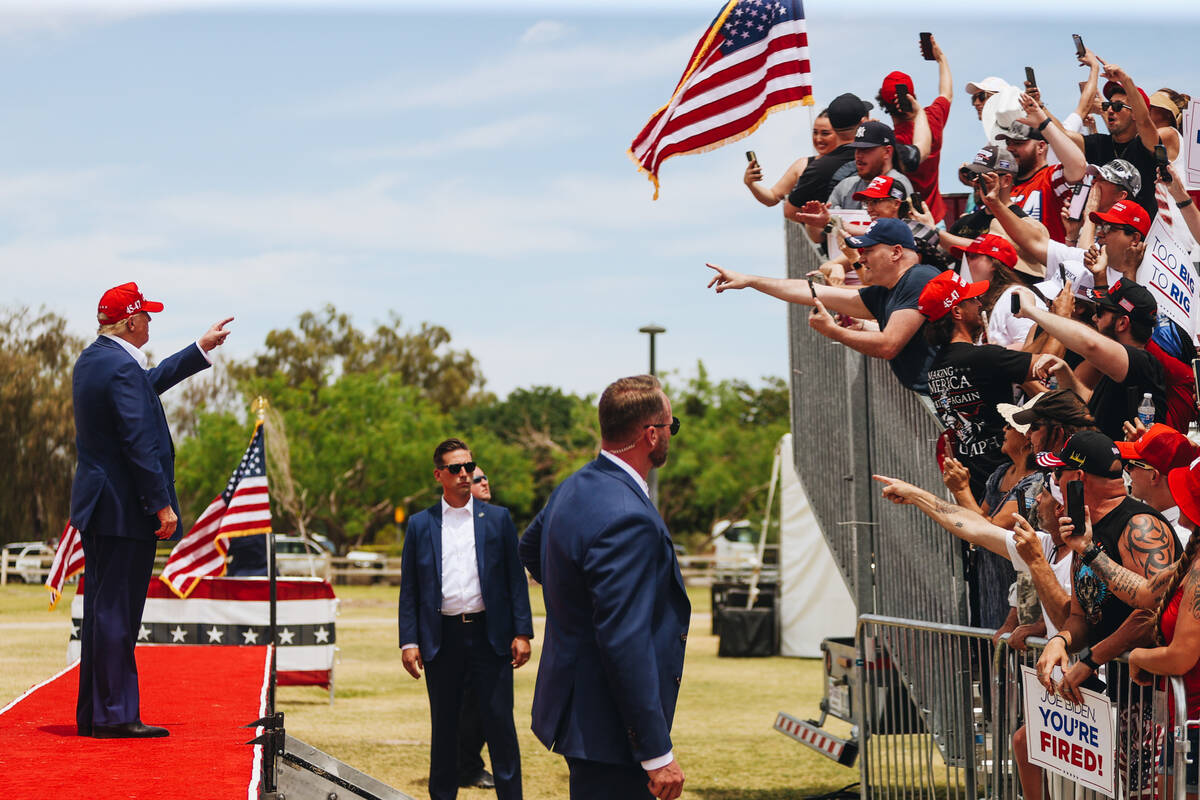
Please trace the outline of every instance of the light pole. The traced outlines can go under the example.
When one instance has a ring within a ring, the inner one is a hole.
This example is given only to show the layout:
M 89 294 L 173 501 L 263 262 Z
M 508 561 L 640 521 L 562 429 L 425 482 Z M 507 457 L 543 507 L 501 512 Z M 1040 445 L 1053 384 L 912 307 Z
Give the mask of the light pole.
M 656 376 L 655 341 L 656 335 L 665 333 L 666 329 L 659 325 L 652 323 L 639 328 L 639 332 L 647 334 L 649 338 L 649 372 L 652 376 Z M 658 490 L 657 469 L 652 467 L 647 481 L 651 503 L 657 508 L 658 502 Z

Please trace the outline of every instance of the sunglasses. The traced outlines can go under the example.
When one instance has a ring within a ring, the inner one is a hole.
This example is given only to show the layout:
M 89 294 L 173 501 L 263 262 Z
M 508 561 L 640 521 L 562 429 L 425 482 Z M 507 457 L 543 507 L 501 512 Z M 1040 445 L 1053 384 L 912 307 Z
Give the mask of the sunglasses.
M 984 91 L 980 91 L 973 95 L 972 96 L 972 101 L 976 103 L 985 103 L 990 95 L 990 93 Z
M 676 417 L 673 416 L 671 423 L 649 424 L 642 426 L 645 428 L 655 427 L 654 428 L 668 427 L 672 436 L 677 435 L 680 428 L 680 420 Z
M 488 479 L 486 475 L 477 476 L 472 479 L 472 484 L 479 484 L 487 481 Z
M 1131 235 L 1137 231 L 1130 226 L 1121 224 L 1102 222 L 1095 225 L 1095 229 L 1096 233 L 1106 235 L 1114 231 L 1121 231 L 1127 235 Z
M 449 471 L 453 475 L 458 475 L 464 468 L 468 473 L 472 473 L 476 467 L 476 462 L 472 461 L 454 464 L 447 464 L 439 468 Z
M 1119 112 L 1127 109 L 1131 109 L 1130 105 L 1122 101 L 1106 101 L 1101 103 L 1101 108 L 1106 111 L 1110 109 L 1115 112 Z
M 1146 470 L 1153 470 L 1156 468 L 1145 462 L 1133 459 L 1125 460 L 1125 471 L 1135 468 Z

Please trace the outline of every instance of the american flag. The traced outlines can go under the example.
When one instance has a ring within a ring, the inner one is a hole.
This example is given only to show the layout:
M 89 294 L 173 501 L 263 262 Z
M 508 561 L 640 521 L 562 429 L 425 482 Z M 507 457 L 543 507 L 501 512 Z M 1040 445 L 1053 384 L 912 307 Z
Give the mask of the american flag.
M 266 475 L 263 426 L 260 421 L 256 426 L 252 439 L 239 464 L 230 477 L 226 486 L 172 551 L 160 578 L 177 596 L 186 599 L 203 577 L 224 575 L 226 568 L 227 538 L 271 532 L 268 480 Z
M 658 172 L 664 160 L 675 155 L 711 150 L 752 133 L 772 111 L 798 104 L 813 105 L 806 24 L 801 0 L 729 0 L 699 42 L 669 102 L 656 112 L 632 143 L 629 154 L 655 185 L 655 200 L 658 195 Z
M 50 609 L 53 610 L 60 598 L 65 582 L 84 569 L 84 555 L 80 533 L 69 520 L 61 536 L 45 585 L 52 594 Z

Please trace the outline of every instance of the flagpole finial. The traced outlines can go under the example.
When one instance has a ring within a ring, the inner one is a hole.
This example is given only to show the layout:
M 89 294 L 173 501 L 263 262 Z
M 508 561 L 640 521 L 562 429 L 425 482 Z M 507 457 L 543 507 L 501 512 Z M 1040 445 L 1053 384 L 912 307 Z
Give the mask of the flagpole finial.
M 256 414 L 258 422 L 264 422 L 266 411 L 269 406 L 269 401 L 263 396 L 259 394 L 252 403 L 251 410 Z

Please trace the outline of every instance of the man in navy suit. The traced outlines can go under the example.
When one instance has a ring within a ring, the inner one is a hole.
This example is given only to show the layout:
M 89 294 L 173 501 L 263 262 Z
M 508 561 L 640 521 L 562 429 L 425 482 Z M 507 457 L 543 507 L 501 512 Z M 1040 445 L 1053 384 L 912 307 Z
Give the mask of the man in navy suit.
M 679 421 L 672 416 L 671 404 L 653 375 L 622 378 L 606 388 L 599 401 L 601 455 L 561 483 L 520 541 L 521 560 L 543 587 L 547 613 L 546 639 L 539 666 L 532 711 L 532 729 L 542 743 L 566 758 L 570 772 L 570 795 L 573 800 L 652 797 L 673 800 L 681 794 L 684 776 L 674 754 L 670 731 L 683 669 L 690 607 L 669 532 L 649 498 L 646 479 L 651 469 L 665 464 L 671 436 L 678 432 Z
M 164 310 L 162 303 L 146 300 L 133 282 L 105 291 L 98 306 L 99 336 L 79 357 L 73 371 L 73 397 L 78 462 L 71 493 L 71 523 L 81 531 L 85 561 L 77 724 L 79 735 L 101 738 L 139 738 L 168 736 L 167 729 L 143 724 L 140 717 L 139 691 L 134 649 L 156 551 L 156 540 L 171 538 L 177 526 L 179 508 L 174 486 L 174 449 L 159 394 L 210 365 L 208 351 L 223 343 L 229 332 L 223 329 L 232 317 L 214 325 L 195 342 L 148 371 L 146 356 L 140 349 L 149 341 L 150 313 Z
M 475 463 L 468 446 L 458 439 L 447 439 L 434 449 L 434 477 L 444 489 L 440 502 L 412 516 L 407 525 L 402 554 L 398 620 L 403 666 L 417 680 L 424 667 L 430 704 L 432 736 L 429 789 L 432 800 L 449 800 L 458 796 L 458 729 L 465 682 L 468 674 L 478 699 L 497 795 L 500 800 L 519 800 L 522 796 L 520 756 L 513 717 L 513 670 L 529 661 L 533 631 L 526 577 L 517 554 L 517 533 L 507 510 L 473 498 L 471 491 Z

